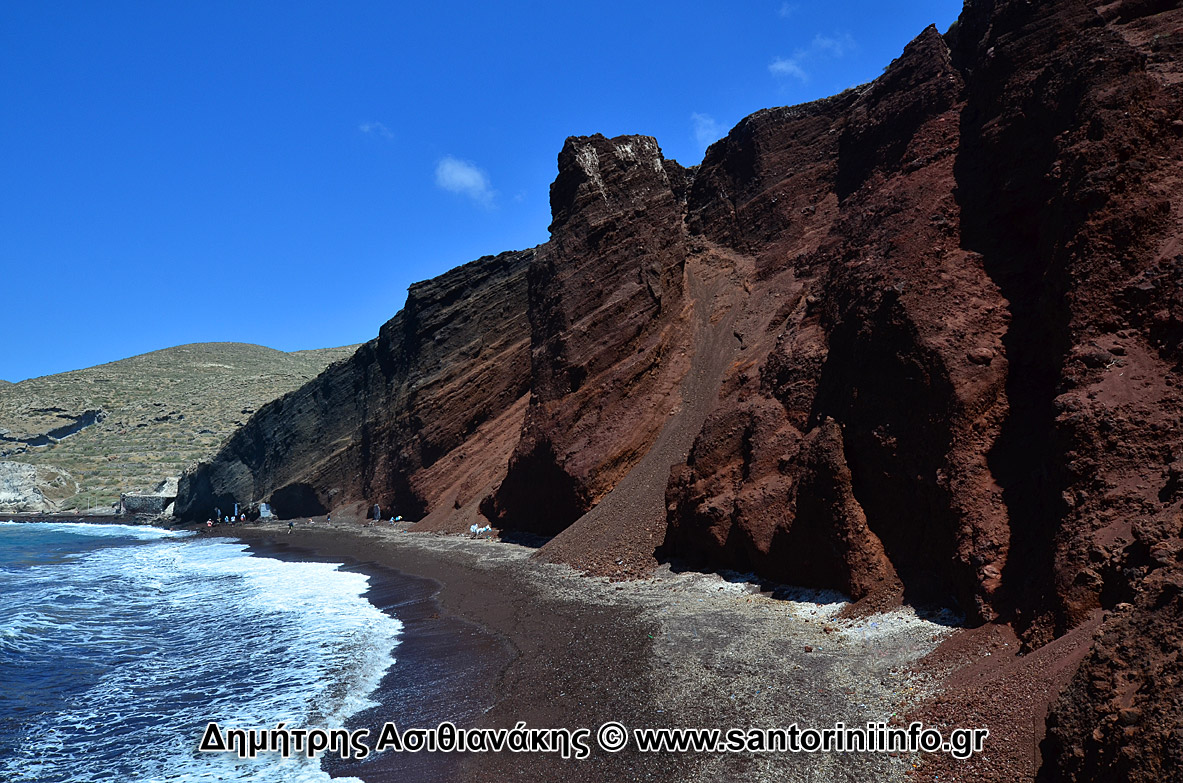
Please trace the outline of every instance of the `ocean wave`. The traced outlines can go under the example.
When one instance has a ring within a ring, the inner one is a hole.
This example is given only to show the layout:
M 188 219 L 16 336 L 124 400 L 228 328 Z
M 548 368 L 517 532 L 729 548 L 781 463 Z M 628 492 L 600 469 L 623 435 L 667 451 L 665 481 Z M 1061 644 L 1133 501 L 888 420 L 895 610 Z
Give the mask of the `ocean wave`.
M 402 624 L 365 601 L 368 577 L 325 563 L 287 562 L 248 555 L 243 544 L 228 540 L 182 540 L 175 535 L 128 536 L 127 526 L 83 526 L 90 528 L 120 528 L 110 545 L 82 552 L 72 560 L 32 564 L 5 575 L 7 591 L 0 598 L 0 650 L 6 665 L 0 673 L 0 711 L 19 715 L 14 731 L 8 715 L 0 727 L 0 779 L 76 783 L 104 780 L 328 780 L 317 760 L 268 758 L 251 761 L 195 750 L 208 720 L 229 728 L 263 728 L 286 720 L 288 727 L 339 727 L 352 715 L 373 704 L 368 698 L 393 662 L 392 652 L 401 633 Z M 29 717 L 25 702 L 17 714 L 13 701 L 43 698 L 47 706 Z M 46 536 L 74 535 L 74 531 L 45 529 Z

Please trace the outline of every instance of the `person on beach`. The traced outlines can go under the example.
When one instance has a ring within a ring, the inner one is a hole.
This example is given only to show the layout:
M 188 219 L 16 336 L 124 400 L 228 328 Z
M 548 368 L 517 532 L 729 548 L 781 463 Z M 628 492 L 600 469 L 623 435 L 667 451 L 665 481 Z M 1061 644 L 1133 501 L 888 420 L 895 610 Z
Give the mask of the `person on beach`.
M 290 535 L 292 532 L 294 528 L 294 519 L 290 519 L 288 523 L 288 534 Z

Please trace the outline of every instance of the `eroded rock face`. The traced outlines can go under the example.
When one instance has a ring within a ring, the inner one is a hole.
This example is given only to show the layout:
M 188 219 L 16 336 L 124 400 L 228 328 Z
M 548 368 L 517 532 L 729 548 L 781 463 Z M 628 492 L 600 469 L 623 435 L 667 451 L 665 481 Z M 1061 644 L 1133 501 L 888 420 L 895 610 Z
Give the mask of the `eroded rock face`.
M 1042 778 L 1073 781 L 1164 780 L 1180 776 L 1177 645 L 1180 567 L 1176 545 L 1183 520 L 1173 478 L 1180 449 L 1180 344 L 1173 325 L 1180 317 L 1180 161 L 1183 157 L 1179 68 L 1183 13 L 1175 3 L 972 3 L 962 16 L 953 50 L 971 77 L 958 170 L 963 244 L 979 252 L 1010 303 L 1012 323 L 1003 342 L 1011 366 L 1006 389 L 1013 410 L 989 456 L 1004 491 L 1011 531 L 1011 555 L 1002 575 L 1008 607 L 1029 644 L 1036 646 L 1077 624 L 1098 608 L 1111 612 L 1071 686 L 1051 711 Z
M 551 189 L 552 239 L 537 251 L 529 271 L 531 342 L 531 396 L 522 433 L 505 480 L 481 508 L 497 526 L 550 534 L 563 530 L 592 507 L 624 477 L 657 439 L 688 363 L 671 358 L 687 343 L 689 326 L 683 279 L 686 254 L 682 196 L 690 177 L 677 163 L 665 160 L 654 138 L 639 136 L 569 138 L 559 156 L 559 174 Z
M 874 84 L 824 102 L 752 116 L 708 152 L 691 195 L 691 224 L 717 242 L 754 255 L 754 286 L 787 270 L 799 281 L 798 289 L 766 323 L 749 365 L 738 367 L 724 385 L 723 399 L 670 487 L 671 516 L 666 551 L 785 579 L 825 584 L 877 602 L 906 598 L 956 602 L 981 618 L 995 617 L 996 574 L 1005 564 L 1009 534 L 1000 492 L 985 459 L 1008 408 L 1004 388 L 1007 365 L 999 340 L 1006 328 L 1005 302 L 978 255 L 960 247 L 954 170 L 965 84 L 942 37 L 932 27 L 921 34 Z M 714 218 L 721 192 L 744 194 L 730 221 Z
M 520 424 L 520 400 L 529 388 L 529 326 L 526 315 L 526 272 L 533 250 L 487 257 L 411 287 L 405 308 L 383 326 L 379 336 L 305 386 L 263 407 L 230 439 L 215 460 L 181 476 L 175 514 L 183 518 L 203 518 L 216 506 L 231 508 L 234 503 L 269 502 L 280 517 L 318 514 L 344 503 L 366 500 L 411 518 L 420 518 L 437 506 L 476 503 L 502 475 L 512 443 L 464 458 L 461 447 L 472 439 L 489 447 L 488 431 L 515 431 Z M 441 476 L 435 465 L 448 458 L 464 462 Z
M 1052 711 L 1041 773 L 1048 780 L 1163 780 L 1179 774 L 1177 637 L 1183 492 L 1180 380 L 1183 331 L 1183 120 L 1183 13 L 1169 2 L 973 0 L 947 35 L 925 29 L 877 81 L 819 102 L 758 112 L 742 121 L 692 171 L 664 159 L 653 138 L 571 138 L 559 155 L 550 242 L 531 251 L 484 259 L 412 289 L 406 308 L 352 359 L 256 414 L 213 463 L 183 477 L 177 508 L 187 514 L 226 496 L 272 501 L 279 513 L 307 513 L 362 499 L 382 503 L 437 529 L 457 529 L 480 512 L 499 528 L 555 535 L 539 555 L 612 577 L 641 573 L 661 556 L 847 592 L 869 609 L 907 600 L 958 606 L 973 621 L 1011 622 L 1033 648 L 1106 611 L 1097 645 Z
M 46 465 L 32 465 L 8 461 L 0 461 L 0 512 L 17 513 L 51 513 L 58 510 L 58 502 L 53 498 L 71 494 L 78 489 L 71 475 L 62 469 Z

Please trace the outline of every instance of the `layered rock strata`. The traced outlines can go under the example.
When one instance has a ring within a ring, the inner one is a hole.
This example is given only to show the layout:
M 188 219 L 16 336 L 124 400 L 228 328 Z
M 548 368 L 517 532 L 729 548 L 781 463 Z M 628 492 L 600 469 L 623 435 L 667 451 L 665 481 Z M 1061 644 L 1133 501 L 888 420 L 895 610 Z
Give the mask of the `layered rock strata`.
M 1183 600 L 1183 438 L 1180 427 L 1183 326 L 1183 65 L 1183 17 L 1174 2 L 972 0 L 948 34 L 929 27 L 872 83 L 812 104 L 760 111 L 742 121 L 691 170 L 668 160 L 647 136 L 569 138 L 559 156 L 550 241 L 531 251 L 486 258 L 412 289 L 405 308 L 350 360 L 256 414 L 214 461 L 183 477 L 177 509 L 190 516 L 217 499 L 269 500 L 281 515 L 313 513 L 352 501 L 380 502 L 437 530 L 488 520 L 502 531 L 545 535 L 539 555 L 611 577 L 642 573 L 660 558 L 845 592 L 867 609 L 908 601 L 957 607 L 972 623 L 1009 622 L 1030 650 L 1101 617 L 1096 643 L 1049 714 L 1039 773 L 1047 780 L 1163 780 L 1180 774 L 1178 616 Z

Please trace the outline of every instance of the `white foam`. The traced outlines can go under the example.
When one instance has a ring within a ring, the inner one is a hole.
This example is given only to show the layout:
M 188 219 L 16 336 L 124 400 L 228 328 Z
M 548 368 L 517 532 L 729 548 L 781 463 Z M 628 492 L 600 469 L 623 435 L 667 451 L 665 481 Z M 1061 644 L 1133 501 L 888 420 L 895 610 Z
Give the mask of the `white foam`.
M 364 600 L 368 577 L 325 563 L 287 562 L 245 555 L 245 545 L 224 539 L 183 541 L 172 531 L 124 526 L 81 525 L 88 535 L 132 536 L 143 543 L 92 550 L 70 562 L 39 565 L 22 570 L 20 608 L 0 604 L 0 650 L 15 657 L 49 655 L 51 660 L 77 660 L 80 672 L 95 668 L 94 680 L 60 712 L 46 715 L 28 727 L 15 752 L 0 761 L 0 778 L 15 781 L 59 780 L 72 783 L 117 779 L 132 781 L 171 780 L 328 781 L 317 760 L 264 757 L 256 761 L 236 759 L 230 754 L 198 754 L 196 748 L 207 721 L 216 721 L 224 728 L 268 728 L 286 720 L 288 727 L 337 728 L 350 716 L 373 704 L 368 698 L 392 663 L 402 625 Z M 79 765 L 77 758 L 108 760 Z
M 145 525 L 134 525 L 75 522 L 18 522 L 9 520 L 0 522 L 0 526 L 11 527 L 54 533 L 64 533 L 95 538 L 133 538 L 141 540 L 152 540 L 164 538 L 181 538 L 193 536 L 193 531 L 177 531 Z

